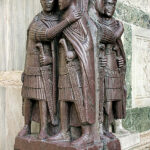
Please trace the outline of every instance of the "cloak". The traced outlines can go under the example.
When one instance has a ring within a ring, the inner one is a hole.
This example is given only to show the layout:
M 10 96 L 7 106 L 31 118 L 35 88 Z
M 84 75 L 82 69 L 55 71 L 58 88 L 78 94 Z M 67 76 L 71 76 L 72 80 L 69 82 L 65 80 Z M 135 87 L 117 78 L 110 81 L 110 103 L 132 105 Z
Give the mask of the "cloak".
M 56 48 L 57 50 L 56 43 L 55 45 L 56 40 L 52 40 L 50 41 L 49 42 L 49 46 L 52 52 L 52 73 L 51 71 L 52 77 L 52 87 L 48 87 L 49 91 L 46 92 L 49 94 L 46 94 L 48 110 L 48 121 L 55 125 L 57 124 L 57 120 L 55 120 L 56 114 L 56 101 L 57 97 L 56 93 L 57 89 L 56 70 L 56 65 L 57 67 L 56 60 Z M 50 28 L 55 25 L 58 21 L 58 20 L 57 16 L 53 15 L 49 16 L 46 16 L 41 13 L 40 13 L 36 16 L 35 16 L 28 29 L 27 34 L 27 44 L 26 49 L 28 48 L 29 40 L 32 40 L 29 37 L 29 32 L 33 24 L 34 24 L 36 30 L 36 25 L 38 29 L 39 28 L 38 26 L 39 24 L 45 28 Z M 40 122 L 40 118 L 39 105 L 38 101 L 33 101 L 32 119 L 33 121 Z M 50 102 L 54 103 L 53 104 L 53 106 L 49 105 Z M 54 117 L 52 119 L 51 115 L 53 112 Z M 45 41 L 43 40 L 42 39 L 41 44 Z M 24 108 L 23 110 L 23 115 L 24 113 Z M 36 45 L 38 43 L 37 41 Z M 41 75 L 42 77 L 42 72 Z M 24 106 L 24 101 L 23 104 Z M 48 42 L 47 40 L 46 42 Z
M 95 76 L 94 57 L 94 52 L 93 43 L 90 31 L 87 26 L 87 19 L 85 15 L 83 15 L 82 18 L 77 21 L 63 31 L 64 34 L 68 40 L 72 45 L 74 49 L 78 56 L 80 63 L 82 76 L 83 86 L 83 92 L 84 102 L 86 121 L 90 124 L 96 123 L 95 122 Z

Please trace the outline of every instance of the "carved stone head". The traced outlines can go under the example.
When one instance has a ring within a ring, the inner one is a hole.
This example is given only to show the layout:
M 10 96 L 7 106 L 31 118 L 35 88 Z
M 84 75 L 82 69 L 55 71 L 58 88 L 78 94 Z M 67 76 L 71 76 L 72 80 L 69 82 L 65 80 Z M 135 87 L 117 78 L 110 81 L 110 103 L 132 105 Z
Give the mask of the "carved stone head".
M 112 17 L 114 14 L 116 6 L 117 0 L 104 0 L 104 7 L 105 5 L 104 14 L 108 17 Z
M 59 5 L 59 9 L 62 10 L 64 10 L 68 8 L 73 0 L 58 0 Z
M 104 14 L 104 0 L 96 0 L 95 3 L 95 7 L 97 11 L 100 15 Z
M 54 7 L 54 2 L 57 0 L 40 0 L 43 10 L 43 11 L 47 12 L 51 12 L 52 11 Z

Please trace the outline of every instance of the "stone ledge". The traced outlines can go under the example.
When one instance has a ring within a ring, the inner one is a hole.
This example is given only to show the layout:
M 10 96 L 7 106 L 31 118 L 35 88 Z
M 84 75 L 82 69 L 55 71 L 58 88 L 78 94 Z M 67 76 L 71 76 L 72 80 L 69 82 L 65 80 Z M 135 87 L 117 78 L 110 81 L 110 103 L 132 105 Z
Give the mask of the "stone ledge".
M 117 136 L 119 139 L 121 144 L 122 150 L 150 150 L 150 130 L 140 133 L 133 133 L 126 135 L 117 135 Z
M 21 87 L 22 85 L 21 81 L 21 77 L 22 71 L 12 71 L 10 72 L 0 72 L 0 86 L 5 87 L 13 86 L 14 87 Z
M 117 135 L 117 137 L 120 141 L 122 150 L 128 150 L 132 148 L 133 147 L 134 147 L 140 143 L 140 134 L 138 133 L 128 133 L 130 134 L 122 135 Z
M 42 140 L 44 141 L 39 140 L 35 137 L 31 136 L 26 136 L 28 137 L 17 137 L 15 141 L 15 143 L 14 150 L 102 150 L 102 145 L 99 143 L 88 146 L 87 144 L 85 147 L 74 147 L 70 145 L 70 142 L 51 142 L 47 140 Z
M 138 145 L 131 149 L 132 150 L 150 150 L 150 130 L 145 132 L 144 132 L 140 134 L 140 143 Z

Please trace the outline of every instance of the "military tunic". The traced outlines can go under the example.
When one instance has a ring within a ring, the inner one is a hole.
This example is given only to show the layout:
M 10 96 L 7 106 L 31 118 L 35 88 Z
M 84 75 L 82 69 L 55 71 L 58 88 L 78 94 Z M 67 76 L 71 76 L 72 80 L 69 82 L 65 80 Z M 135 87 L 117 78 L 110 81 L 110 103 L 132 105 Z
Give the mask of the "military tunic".
M 117 62 L 118 56 L 119 58 L 118 54 L 120 50 L 116 43 L 109 43 L 108 41 L 106 45 L 104 42 L 105 46 L 105 55 L 107 59 L 107 63 L 105 69 L 105 88 L 105 101 L 115 101 L 122 100 L 123 98 L 123 92 L 124 92 L 122 88 L 123 83 L 122 80 L 122 75 L 120 71 L 120 69 Z M 104 18 L 102 18 L 102 24 L 105 25 L 111 30 L 115 33 L 118 30 L 119 26 L 118 21 L 113 18 L 109 20 L 107 20 Z
M 125 55 L 122 43 L 120 38 L 115 41 L 115 38 L 113 34 L 115 34 L 119 28 L 119 21 L 118 21 L 113 18 L 107 20 L 107 18 L 100 18 L 99 22 L 104 26 L 108 28 L 113 33 L 105 32 L 104 30 L 105 35 L 103 35 L 103 37 L 101 41 L 101 43 L 104 47 L 104 52 L 101 51 L 100 54 L 103 58 L 103 54 L 107 59 L 107 63 L 104 69 L 101 67 L 100 72 L 100 76 L 104 76 L 103 83 L 104 88 L 101 90 L 101 94 L 100 96 L 104 101 L 104 111 L 109 117 L 109 121 L 112 122 L 114 117 L 116 119 L 121 119 L 125 117 L 126 111 L 126 97 L 125 80 L 126 64 Z M 121 68 L 119 68 L 119 65 L 117 60 L 120 56 L 121 57 L 124 59 L 124 66 Z M 113 102 L 112 105 L 112 109 L 111 111 L 107 102 Z M 103 73 L 102 69 L 103 70 L 105 71 Z M 103 93 L 103 97 L 102 95 Z
M 82 81 L 81 68 L 79 60 L 76 53 L 71 44 L 68 40 L 64 37 L 65 40 L 67 45 L 68 51 L 72 51 L 76 56 L 73 60 L 67 61 L 66 57 L 66 53 L 65 49 L 62 44 L 59 47 L 59 80 L 58 84 L 59 92 L 59 100 L 62 101 L 66 102 L 70 102 L 70 125 L 73 126 L 78 126 L 82 125 L 79 123 L 83 123 L 86 122 L 85 117 L 84 107 L 84 103 L 82 87 Z M 78 116 L 77 114 L 78 111 Z
M 52 60 L 51 63 L 49 65 L 45 66 L 41 66 L 40 63 L 40 51 L 36 46 L 37 43 L 41 42 L 43 47 L 44 53 L 44 55 L 50 57 L 51 61 L 52 59 L 51 41 L 52 40 L 47 38 L 46 32 L 48 28 L 52 27 L 57 24 L 57 17 L 52 14 L 51 16 L 47 16 L 42 12 L 36 16 L 29 27 L 28 31 L 27 40 L 27 46 L 25 66 L 24 73 L 24 80 L 22 90 L 22 94 L 23 98 L 38 100 L 46 100 L 46 96 L 45 92 L 41 69 L 46 73 L 51 91 L 48 92 L 52 92 Z

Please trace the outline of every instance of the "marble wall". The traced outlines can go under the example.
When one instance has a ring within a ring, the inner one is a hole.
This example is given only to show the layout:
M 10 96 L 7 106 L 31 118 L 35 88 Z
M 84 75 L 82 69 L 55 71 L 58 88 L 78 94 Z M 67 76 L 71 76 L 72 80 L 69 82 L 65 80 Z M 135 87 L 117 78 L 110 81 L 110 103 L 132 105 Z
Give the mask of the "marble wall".
M 127 116 L 125 120 L 124 119 L 123 124 L 127 129 L 131 131 L 142 132 L 146 131 L 150 129 L 150 96 L 149 87 L 150 83 L 149 78 L 150 70 L 149 72 L 150 43 L 150 22 L 149 1 L 144 1 L 138 0 L 140 1 L 132 0 L 134 1 L 129 0 L 125 1 L 123 0 L 119 0 L 117 6 L 118 6 L 115 15 L 115 17 L 122 21 L 123 21 L 125 27 L 124 40 L 124 46 L 127 58 L 127 69 L 126 80 L 128 93 L 127 102 Z
M 134 108 L 137 107 L 145 107 L 150 106 L 150 29 L 146 29 L 140 28 L 134 26 L 132 32 L 133 38 L 132 36 L 133 45 L 132 52 L 133 56 L 132 67 L 132 83 L 133 87 L 132 91 L 133 97 L 132 105 Z
M 39 1 L 35 0 L 1 0 L 0 3 L 0 21 L 1 19 L 0 28 L 0 65 L 0 71 L 20 70 L 22 70 L 24 65 L 26 40 L 26 32 L 30 22 L 35 14 L 37 14 L 41 9 L 41 7 Z
M 28 26 L 32 19 L 37 13 L 41 11 L 41 7 L 39 1 L 35 0 L 0 0 L 0 38 L 0 150 L 13 150 L 14 145 L 15 137 L 19 131 L 23 126 L 24 120 L 22 114 L 22 108 L 21 87 L 21 74 L 24 66 L 26 41 L 26 34 Z M 37 125 L 33 125 L 34 132 L 37 130 Z

